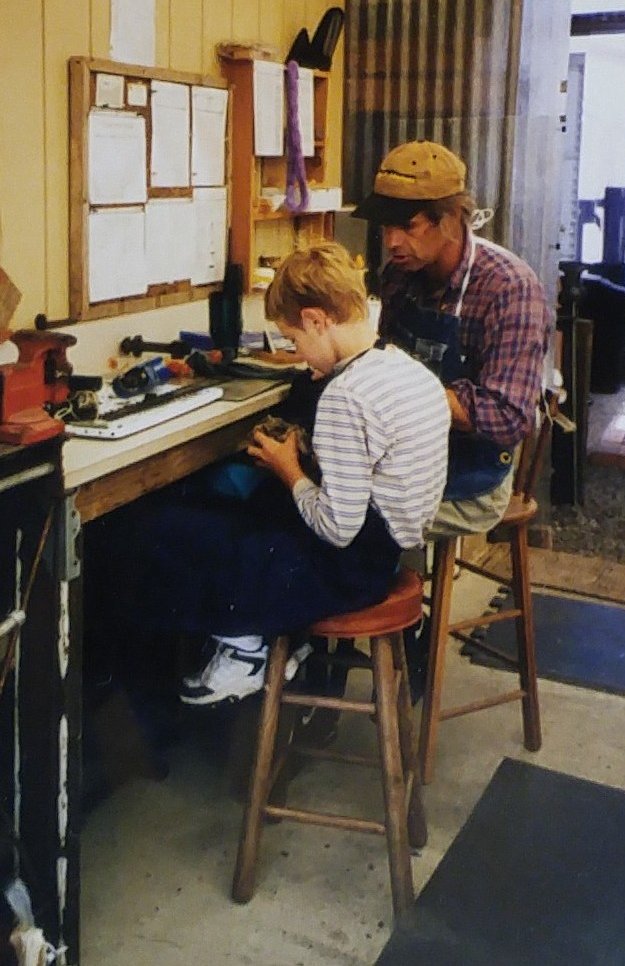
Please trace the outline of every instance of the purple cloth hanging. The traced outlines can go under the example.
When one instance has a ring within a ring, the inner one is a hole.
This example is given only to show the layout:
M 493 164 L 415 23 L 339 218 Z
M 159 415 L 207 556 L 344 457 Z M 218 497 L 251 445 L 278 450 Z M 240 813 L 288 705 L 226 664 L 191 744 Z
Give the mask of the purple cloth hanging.
M 296 61 L 290 60 L 286 67 L 287 124 L 286 129 L 287 163 L 286 193 L 285 206 L 290 212 L 295 214 L 306 210 L 309 202 L 309 191 L 306 178 L 306 171 L 302 149 L 298 107 L 299 93 L 298 87 L 299 73 L 299 67 Z

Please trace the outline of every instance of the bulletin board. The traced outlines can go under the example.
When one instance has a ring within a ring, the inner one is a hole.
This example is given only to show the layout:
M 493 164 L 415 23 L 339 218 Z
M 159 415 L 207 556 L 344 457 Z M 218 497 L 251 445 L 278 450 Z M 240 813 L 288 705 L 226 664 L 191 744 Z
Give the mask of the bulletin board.
M 70 314 L 73 320 L 87 320 L 151 309 L 206 298 L 210 292 L 221 287 L 227 256 L 231 157 L 229 91 L 226 81 L 197 74 L 76 57 L 69 60 L 70 153 L 69 272 Z

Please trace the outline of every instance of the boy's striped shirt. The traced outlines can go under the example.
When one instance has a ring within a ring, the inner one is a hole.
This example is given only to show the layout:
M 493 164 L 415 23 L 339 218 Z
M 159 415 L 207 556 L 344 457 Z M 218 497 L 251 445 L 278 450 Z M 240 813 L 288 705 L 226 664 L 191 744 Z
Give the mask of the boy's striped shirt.
M 423 531 L 431 525 L 441 498 L 446 479 L 448 439 L 450 416 L 445 392 L 438 379 L 422 365 L 393 345 L 382 349 L 373 349 L 346 365 L 325 389 L 318 404 L 313 437 L 313 446 L 322 474 L 321 487 L 309 481 L 300 481 L 293 487 L 293 495 L 303 519 L 320 537 L 337 546 L 348 546 L 362 527 L 369 502 L 383 517 L 391 534 L 400 546 L 406 548 L 423 544 Z

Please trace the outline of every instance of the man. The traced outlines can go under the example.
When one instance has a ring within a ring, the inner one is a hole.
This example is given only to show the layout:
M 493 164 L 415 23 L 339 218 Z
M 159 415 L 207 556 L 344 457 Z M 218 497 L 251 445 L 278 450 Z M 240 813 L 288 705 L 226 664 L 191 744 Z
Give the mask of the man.
M 395 147 L 384 159 L 376 176 L 373 191 L 352 214 L 381 226 L 389 259 L 382 273 L 380 336 L 420 355 L 444 352 L 440 369 L 452 415 L 449 473 L 445 493 L 430 535 L 488 531 L 506 512 L 512 485 L 513 449 L 531 430 L 541 389 L 543 362 L 551 332 L 551 316 L 541 284 L 529 265 L 510 252 L 474 236 L 470 225 L 476 206 L 465 188 L 466 167 L 458 157 L 442 145 L 419 140 Z
M 382 274 L 380 336 L 436 364 L 446 390 L 452 418 L 447 485 L 428 538 L 488 531 L 504 516 L 512 490 L 514 449 L 534 426 L 536 404 L 541 391 L 543 362 L 550 336 L 552 314 L 547 306 L 543 289 L 532 268 L 511 252 L 474 236 L 471 226 L 476 204 L 466 190 L 466 167 L 461 160 L 441 144 L 418 140 L 395 147 L 382 162 L 375 179 L 373 191 L 352 213 L 380 226 L 389 258 Z M 423 627 L 419 640 L 407 633 L 405 640 L 414 702 L 422 694 L 427 672 L 428 629 Z

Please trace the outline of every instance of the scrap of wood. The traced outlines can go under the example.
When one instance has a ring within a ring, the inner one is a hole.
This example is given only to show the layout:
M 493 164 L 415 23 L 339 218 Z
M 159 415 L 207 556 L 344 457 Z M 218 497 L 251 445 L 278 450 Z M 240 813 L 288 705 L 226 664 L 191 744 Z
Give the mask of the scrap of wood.
M 17 307 L 21 299 L 22 294 L 4 270 L 0 266 L 0 329 L 6 327 L 12 318 Z

